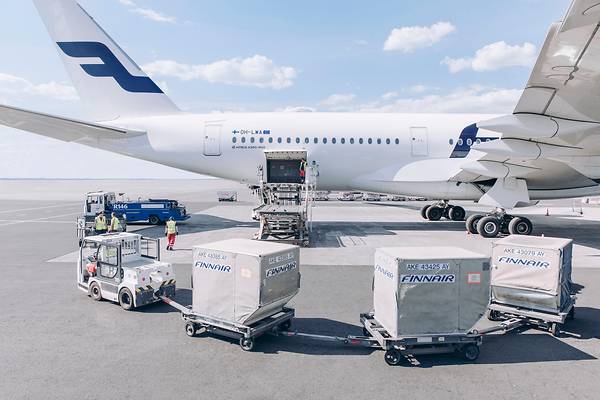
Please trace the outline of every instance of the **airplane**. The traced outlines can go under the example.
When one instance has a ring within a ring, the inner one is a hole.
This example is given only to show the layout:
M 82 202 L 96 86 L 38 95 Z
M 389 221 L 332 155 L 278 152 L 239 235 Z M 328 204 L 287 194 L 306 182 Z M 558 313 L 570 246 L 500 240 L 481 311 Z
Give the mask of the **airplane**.
M 442 200 L 424 207 L 420 214 L 428 220 L 465 220 L 465 209 L 451 204 L 451 200 L 468 200 L 493 208 L 488 214 L 472 214 L 466 221 L 467 231 L 491 238 L 503 233 L 529 235 L 534 230 L 530 219 L 510 214 L 506 211 L 543 200 L 598 195 L 600 189 L 600 0 L 573 0 L 563 21 L 552 24 L 523 94 L 511 115 L 283 112 L 196 114 L 182 112 L 75 0 L 33 0 L 64 64 L 94 123 L 0 105 L 0 124 L 67 142 L 73 142 L 201 174 L 252 184 L 257 182 L 257 171 L 265 163 L 265 150 L 306 150 L 309 165 L 318 165 L 318 190 L 364 191 Z

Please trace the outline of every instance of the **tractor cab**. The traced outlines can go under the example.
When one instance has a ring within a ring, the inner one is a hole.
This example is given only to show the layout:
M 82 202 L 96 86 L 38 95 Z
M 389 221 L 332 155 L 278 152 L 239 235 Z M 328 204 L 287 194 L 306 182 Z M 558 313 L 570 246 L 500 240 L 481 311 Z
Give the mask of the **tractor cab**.
M 113 192 L 107 192 L 99 191 L 97 192 L 90 192 L 86 193 L 84 211 L 84 217 L 93 219 L 99 213 L 105 211 L 108 204 L 116 203 L 116 194 Z
M 160 246 L 159 239 L 147 238 L 137 234 L 121 232 L 119 233 L 85 237 L 81 243 L 77 268 L 77 280 L 78 288 L 87 293 L 95 300 L 104 299 L 119 303 L 124 309 L 128 310 L 148 304 L 160 301 L 159 295 L 170 297 L 174 296 L 176 287 L 175 277 L 171 264 L 160 261 Z

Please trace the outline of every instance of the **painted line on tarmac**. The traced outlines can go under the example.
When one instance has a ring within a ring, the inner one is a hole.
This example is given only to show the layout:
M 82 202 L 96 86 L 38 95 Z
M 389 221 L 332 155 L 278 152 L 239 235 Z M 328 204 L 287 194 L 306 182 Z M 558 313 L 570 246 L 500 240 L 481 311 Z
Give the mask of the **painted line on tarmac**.
M 54 208 L 63 207 L 71 207 L 81 204 L 79 203 L 70 203 L 68 204 L 64 204 L 47 206 L 39 207 L 28 208 L 12 210 L 6 210 L 0 211 L 0 214 L 11 213 L 26 211 L 38 210 Z
M 11 220 L 11 222 L 0 224 L 0 226 L 7 226 L 25 223 L 51 222 L 49 223 L 55 222 L 64 223 L 61 221 L 48 221 L 55 218 L 57 218 L 69 216 L 80 215 L 79 211 L 78 213 L 73 213 L 58 215 L 30 220 Z M 75 221 L 70 222 L 74 224 L 77 222 Z

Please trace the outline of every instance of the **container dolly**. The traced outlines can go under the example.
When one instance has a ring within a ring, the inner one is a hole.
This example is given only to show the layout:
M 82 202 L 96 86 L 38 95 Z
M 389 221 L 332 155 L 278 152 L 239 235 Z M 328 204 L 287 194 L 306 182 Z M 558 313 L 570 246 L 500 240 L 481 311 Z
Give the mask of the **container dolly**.
M 337 336 L 321 335 L 290 331 L 272 331 L 271 333 L 278 336 L 293 337 L 303 337 L 319 341 L 336 342 L 348 345 L 366 347 L 385 350 L 384 361 L 391 366 L 398 366 L 404 357 L 413 355 L 450 353 L 458 351 L 468 361 L 475 361 L 479 356 L 483 336 L 491 333 L 500 331 L 504 333 L 527 324 L 523 318 L 512 318 L 491 327 L 479 330 L 473 330 L 466 333 L 409 335 L 397 337 L 393 337 L 382 327 L 375 320 L 372 312 L 359 315 L 364 336 Z
M 551 313 L 538 310 L 499 303 L 492 301 L 488 307 L 487 318 L 491 321 L 500 321 L 512 318 L 518 318 L 523 320 L 527 324 L 547 330 L 555 337 L 560 336 L 561 329 L 566 320 L 572 320 L 575 316 L 575 306 L 576 296 L 571 295 L 571 300 L 569 305 L 565 311 L 556 313 Z
M 288 330 L 291 326 L 291 322 L 295 315 L 295 310 L 290 308 L 284 308 L 276 314 L 267 317 L 250 325 L 241 324 L 226 320 L 199 314 L 193 312 L 190 306 L 186 307 L 165 296 L 156 295 L 164 302 L 177 309 L 181 312 L 181 317 L 185 324 L 185 331 L 188 336 L 193 337 L 200 331 L 213 333 L 217 335 L 239 340 L 240 347 L 245 351 L 252 351 L 255 344 L 255 339 L 267 333 L 272 333 L 281 330 Z

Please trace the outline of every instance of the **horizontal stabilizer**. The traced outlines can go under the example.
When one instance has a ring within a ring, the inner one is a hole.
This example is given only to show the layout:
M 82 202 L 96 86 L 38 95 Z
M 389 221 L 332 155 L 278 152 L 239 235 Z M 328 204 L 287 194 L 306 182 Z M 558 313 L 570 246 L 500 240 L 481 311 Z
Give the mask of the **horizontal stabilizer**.
M 76 142 L 88 139 L 117 139 L 128 138 L 142 135 L 146 132 L 132 131 L 124 129 L 80 121 L 21 109 L 4 105 L 0 105 L 0 124 L 9 127 L 22 130 L 68 142 Z

